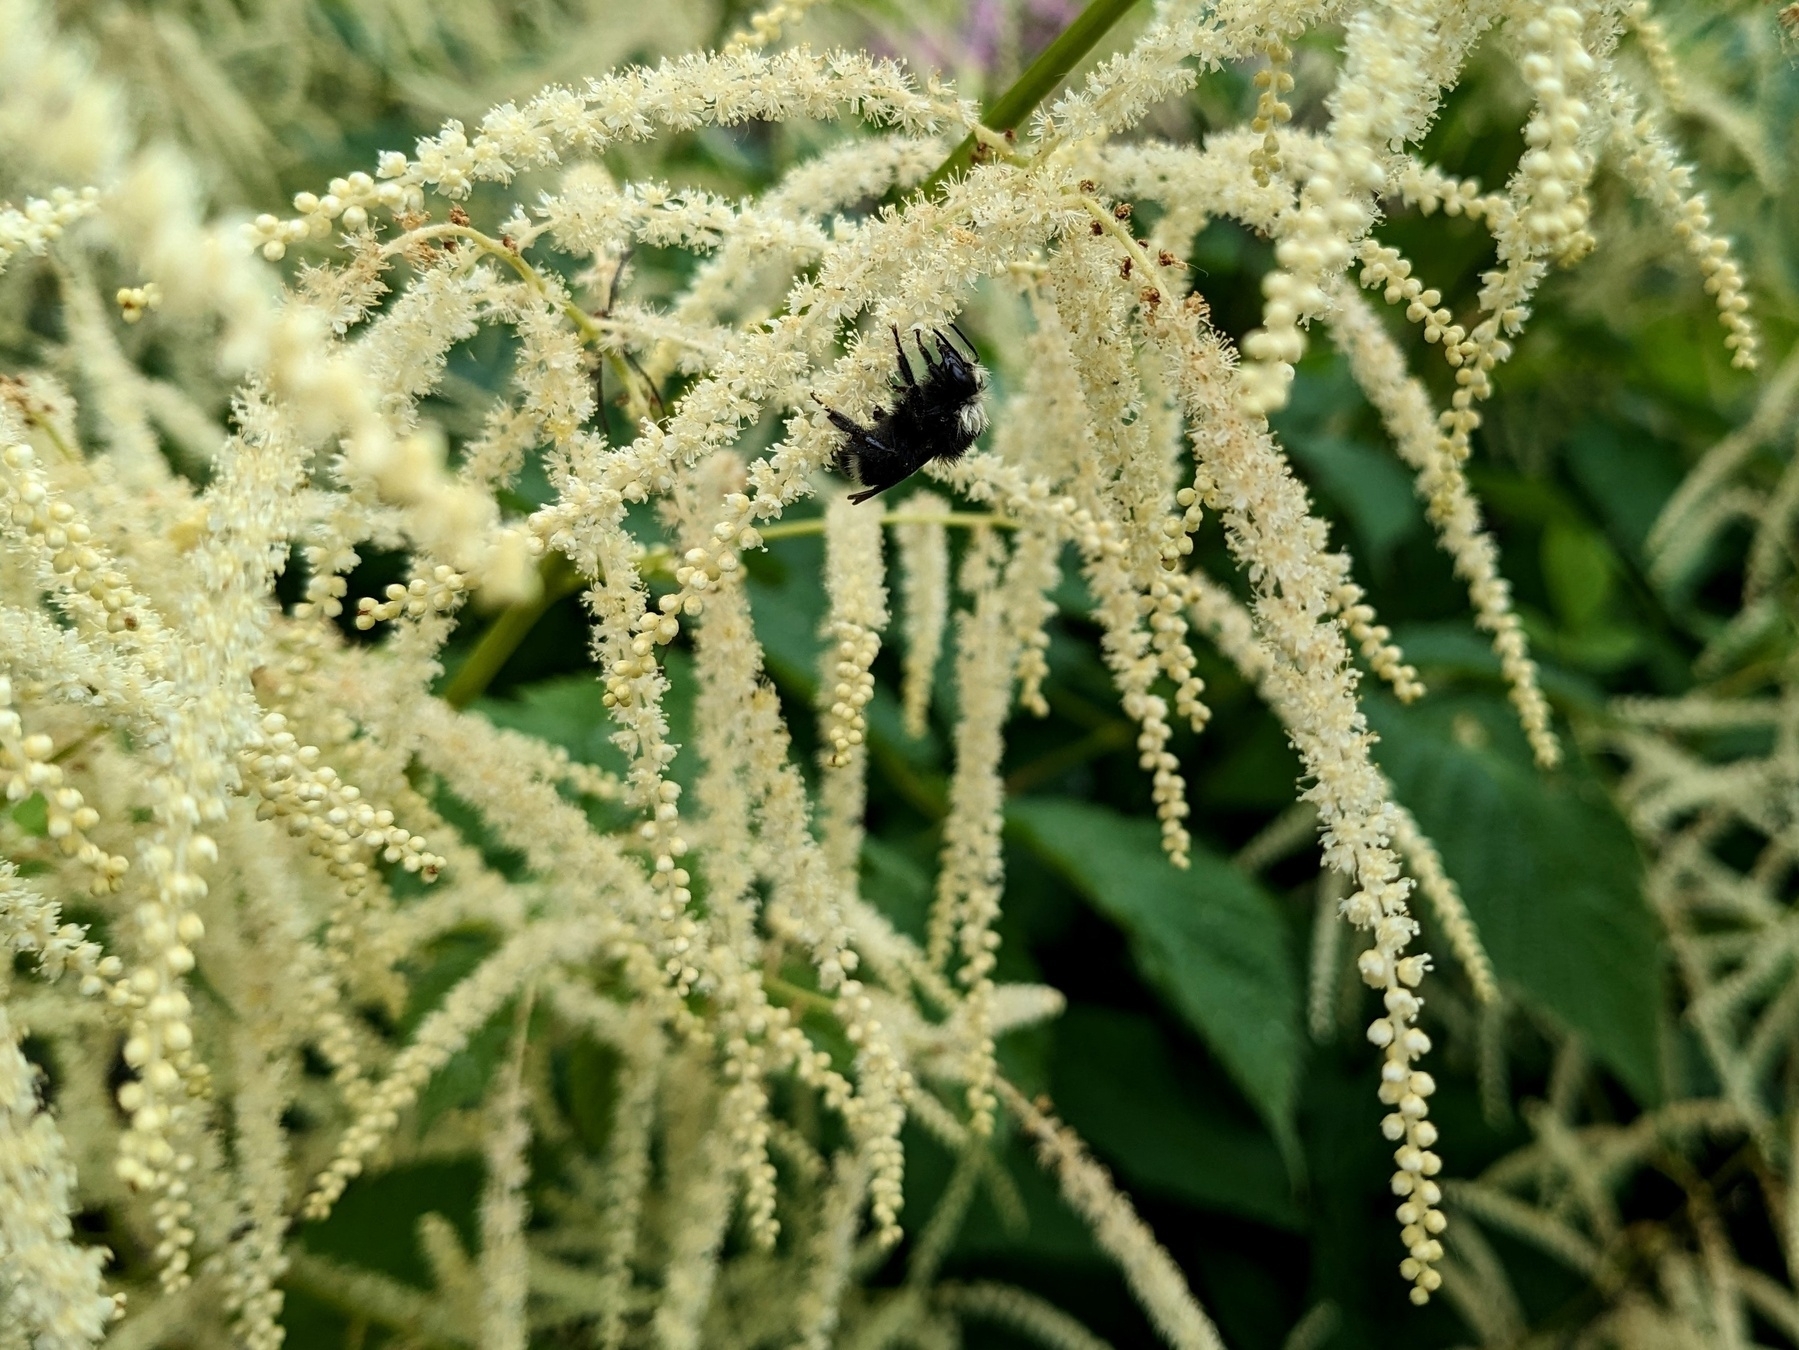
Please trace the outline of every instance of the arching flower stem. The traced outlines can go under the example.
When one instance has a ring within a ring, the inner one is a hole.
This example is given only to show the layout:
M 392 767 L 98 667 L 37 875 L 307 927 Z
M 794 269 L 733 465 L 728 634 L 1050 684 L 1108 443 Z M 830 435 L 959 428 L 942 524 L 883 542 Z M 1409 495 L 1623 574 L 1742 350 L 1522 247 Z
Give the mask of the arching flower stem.
M 1046 47 L 1009 88 L 990 104 L 983 115 L 983 128 L 1001 135 L 1016 129 L 1135 4 L 1137 0 L 1094 0 Z M 978 131 L 972 131 L 916 191 L 926 196 L 951 175 L 966 171 L 974 161 L 976 146 L 982 140 Z
M 472 227 L 451 222 L 422 227 L 406 232 L 382 248 L 384 255 L 403 254 L 421 243 L 439 239 L 469 242 L 481 251 L 505 263 L 541 296 L 548 294 L 537 271 L 522 255 L 518 246 L 493 237 Z M 596 343 L 602 331 L 595 319 L 569 300 L 559 307 L 581 335 L 583 343 Z
M 505 608 L 482 634 L 472 651 L 440 690 L 440 696 L 454 708 L 463 709 L 480 697 L 542 615 L 553 605 L 582 589 L 586 582 L 562 553 L 552 553 L 539 564 L 540 587 L 537 598 Z
M 506 608 L 484 631 L 473 650 L 440 690 L 440 696 L 454 708 L 463 708 L 479 698 L 545 612 L 562 599 L 581 590 L 585 582 L 563 554 L 554 553 L 539 564 L 540 591 L 535 599 Z M 1017 523 L 993 513 L 916 513 L 901 511 L 884 514 L 881 525 L 941 525 L 949 527 L 1015 529 Z M 759 530 L 764 541 L 823 534 L 824 522 L 822 518 L 780 522 Z
M 986 527 L 1004 529 L 1017 529 L 1017 523 L 996 514 L 964 512 L 934 513 L 918 513 L 898 511 L 883 515 L 882 527 L 906 525 L 940 525 L 953 528 L 967 528 Z M 824 533 L 825 523 L 823 516 L 816 518 L 781 522 L 761 528 L 757 531 L 764 541 Z

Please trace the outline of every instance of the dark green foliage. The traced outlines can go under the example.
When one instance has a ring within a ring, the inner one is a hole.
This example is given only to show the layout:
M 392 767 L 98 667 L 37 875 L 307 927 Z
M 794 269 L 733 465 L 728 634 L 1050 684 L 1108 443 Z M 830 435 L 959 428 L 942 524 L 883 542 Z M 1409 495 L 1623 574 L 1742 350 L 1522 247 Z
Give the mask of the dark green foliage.
M 1547 777 L 1533 769 L 1508 707 L 1497 700 L 1464 697 L 1435 700 L 1421 708 L 1403 709 L 1384 699 L 1369 700 L 1370 719 L 1383 738 L 1376 754 L 1406 804 L 1435 843 L 1465 900 L 1500 980 L 1580 1035 L 1644 1104 L 1659 1099 L 1658 1029 L 1666 992 L 1658 927 L 1641 894 L 1642 871 L 1635 843 L 1595 779 L 1580 766 Z M 1448 955 L 1437 942 L 1440 966 Z
M 1027 843 L 1069 877 L 1088 900 L 1127 935 L 1135 967 L 1146 983 L 1203 1039 L 1258 1110 L 1285 1151 L 1294 1149 L 1293 1116 L 1301 1051 L 1298 982 L 1275 900 L 1227 861 L 1203 848 L 1195 848 L 1186 873 L 1173 868 L 1161 853 L 1159 828 L 1151 821 L 1124 818 L 1102 807 L 1073 801 L 1027 799 L 1012 806 L 1008 819 Z

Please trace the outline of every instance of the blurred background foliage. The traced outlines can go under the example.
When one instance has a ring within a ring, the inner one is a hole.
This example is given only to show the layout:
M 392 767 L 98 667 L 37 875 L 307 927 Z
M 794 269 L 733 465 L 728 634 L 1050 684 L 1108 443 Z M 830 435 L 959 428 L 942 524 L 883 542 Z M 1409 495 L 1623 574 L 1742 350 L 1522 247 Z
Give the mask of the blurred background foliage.
M 1409 709 L 1369 690 L 1380 761 L 1460 885 L 1505 990 L 1501 1012 L 1483 1012 L 1447 956 L 1426 991 L 1448 1173 L 1467 1178 L 1532 1139 L 1526 1103 L 1550 1097 L 1576 1048 L 1595 1069 L 1580 1080 L 1584 1119 L 1625 1123 L 1651 1107 L 1719 1090 L 1689 1026 L 1633 836 L 1610 794 L 1620 768 L 1602 749 L 1618 696 L 1765 692 L 1793 659 L 1794 569 L 1774 584 L 1778 617 L 1745 635 L 1739 623 L 1750 531 L 1726 528 L 1679 568 L 1653 568 L 1645 543 L 1660 510 L 1700 454 L 1750 415 L 1762 384 L 1779 379 L 1799 321 L 1799 76 L 1768 5 L 1682 0 L 1662 4 L 1688 94 L 1671 116 L 1721 223 L 1742 250 L 1769 358 L 1759 378 L 1729 370 L 1712 304 L 1673 242 L 1602 169 L 1593 257 L 1550 281 L 1499 387 L 1470 464 L 1571 754 L 1554 774 L 1533 769 L 1487 646 L 1375 416 L 1327 343 L 1315 343 L 1277 430 L 1431 694 Z M 1129 1189 L 1233 1347 L 1252 1350 L 1459 1345 L 1479 1339 L 1448 1298 L 1414 1310 L 1400 1281 L 1363 1024 L 1371 1004 L 1344 948 L 1332 966 L 1310 970 L 1314 923 L 1337 896 L 1318 872 L 1309 819 L 1292 806 L 1297 764 L 1275 719 L 1221 657 L 1201 652 L 1213 723 L 1174 742 L 1193 787 L 1193 869 L 1179 874 L 1162 861 L 1148 790 L 1089 623 L 1066 616 L 1054 627 L 1046 719 L 1016 718 L 1006 761 L 1011 800 L 1000 978 L 1045 981 L 1068 994 L 1066 1013 L 1002 1046 L 1013 1081 L 1047 1094 Z M 130 90 L 145 129 L 190 146 L 224 209 L 266 210 L 436 126 L 542 85 L 726 40 L 748 14 L 738 0 L 376 0 L 70 1 L 60 18 Z M 1000 1278 L 1045 1292 L 1119 1347 L 1154 1343 L 1120 1280 L 1017 1143 L 999 1150 L 943 1271 L 948 1279 Z M 921 932 L 939 838 L 956 694 L 944 663 L 931 733 L 913 740 L 900 729 L 895 653 L 878 662 L 865 886 L 902 927 Z M 1001 88 L 1072 12 L 1061 0 L 867 0 L 814 8 L 791 36 L 900 54 L 989 93 Z M 301 1230 L 303 1249 L 429 1287 L 420 1216 L 441 1213 L 473 1244 L 479 1162 L 454 1157 L 358 1181 L 328 1222 Z M 605 765 L 613 754 L 578 603 L 568 598 L 540 620 L 478 704 L 490 717 Z M 796 734 L 805 735 L 820 642 L 822 544 L 800 536 L 749 559 L 757 627 Z M 608 153 L 619 178 L 654 174 L 742 195 L 764 188 L 827 131 L 749 126 Z M 1455 173 L 1498 186 L 1519 159 L 1526 93 L 1507 62 L 1483 56 L 1445 107 L 1425 154 Z M 1572 1343 L 1610 1294 L 1523 1243 L 1491 1238 L 1538 1343 Z M 1237 336 L 1257 324 L 1267 244 L 1230 222 L 1211 223 L 1187 259 L 1220 327 Z M 1380 227 L 1462 314 L 1471 309 L 1491 244 L 1475 224 L 1399 214 Z M 1740 1157 L 1700 1149 L 1686 1160 L 1708 1182 L 1742 1261 L 1780 1271 L 1768 1214 Z M 538 1144 L 545 1153 L 596 1151 L 610 1126 L 611 1063 L 599 1047 L 574 1047 L 554 1067 L 577 1137 Z M 290 1278 L 289 1344 L 375 1346 L 384 1333 L 334 1311 L 325 1267 L 299 1262 Z M 1227 70 L 1159 113 L 1144 134 L 1190 137 L 1241 122 L 1255 99 L 1248 72 Z M 507 354 L 490 328 L 458 352 L 435 416 L 454 433 L 474 431 L 454 391 L 498 388 Z M 508 1032 L 498 1021 L 431 1087 L 424 1112 L 476 1105 Z M 1692 1192 L 1652 1174 L 1620 1200 L 1627 1224 L 1679 1233 Z M 929 1215 L 956 1162 L 917 1130 L 908 1135 L 908 1224 Z M 1316 126 L 1338 35 L 1326 27 L 1298 44 L 1296 120 Z M 476 932 L 442 945 L 419 986 L 412 1021 L 488 948 Z M 685 260 L 642 249 L 619 284 L 638 300 L 672 291 Z M 1771 493 L 1794 451 L 1772 437 L 1744 462 L 1742 490 Z M 402 577 L 401 560 L 371 556 L 354 576 L 352 599 Z M 685 656 L 668 658 L 679 741 Z M 447 658 L 451 670 L 481 628 L 472 613 Z M 16 352 L 55 336 L 14 331 L 0 336 Z M 1446 393 L 1419 341 L 1413 366 Z M 1233 571 L 1214 533 L 1209 570 Z M 998 301 L 983 342 L 1005 338 Z M 1425 950 L 1448 950 L 1426 917 Z

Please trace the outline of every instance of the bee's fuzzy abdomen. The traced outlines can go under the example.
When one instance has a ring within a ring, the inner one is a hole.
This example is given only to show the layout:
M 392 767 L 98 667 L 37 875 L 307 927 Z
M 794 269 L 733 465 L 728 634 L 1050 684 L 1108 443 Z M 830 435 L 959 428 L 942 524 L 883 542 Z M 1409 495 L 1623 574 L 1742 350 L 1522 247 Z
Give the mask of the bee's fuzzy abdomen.
M 862 502 L 904 481 L 933 459 L 958 460 L 985 429 L 986 419 L 980 400 L 985 381 L 970 344 L 966 356 L 939 329 L 935 333 L 938 349 L 934 358 L 919 334 L 914 337 L 926 371 L 920 380 L 907 357 L 896 326 L 892 329 L 900 366 L 893 409 L 877 408 L 866 426 L 827 407 L 829 419 L 845 438 L 835 458 L 836 467 L 864 488 L 850 500 Z

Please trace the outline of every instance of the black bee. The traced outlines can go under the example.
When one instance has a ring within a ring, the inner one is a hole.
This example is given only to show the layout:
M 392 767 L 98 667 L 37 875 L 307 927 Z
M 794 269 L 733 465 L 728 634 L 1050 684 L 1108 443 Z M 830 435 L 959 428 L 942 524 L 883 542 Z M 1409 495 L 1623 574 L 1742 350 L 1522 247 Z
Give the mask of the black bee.
M 854 503 L 862 502 L 904 481 L 932 459 L 957 460 L 983 431 L 987 421 L 979 399 L 986 380 L 971 342 L 952 322 L 951 328 L 969 350 L 966 357 L 939 329 L 935 332 L 938 350 L 934 359 L 917 332 L 914 337 L 926 371 L 922 383 L 915 375 L 895 326 L 892 330 L 898 356 L 899 378 L 893 384 L 898 397 L 892 409 L 876 408 L 867 427 L 827 406 L 827 417 L 847 438 L 836 455 L 835 466 L 865 489 L 849 498 Z

